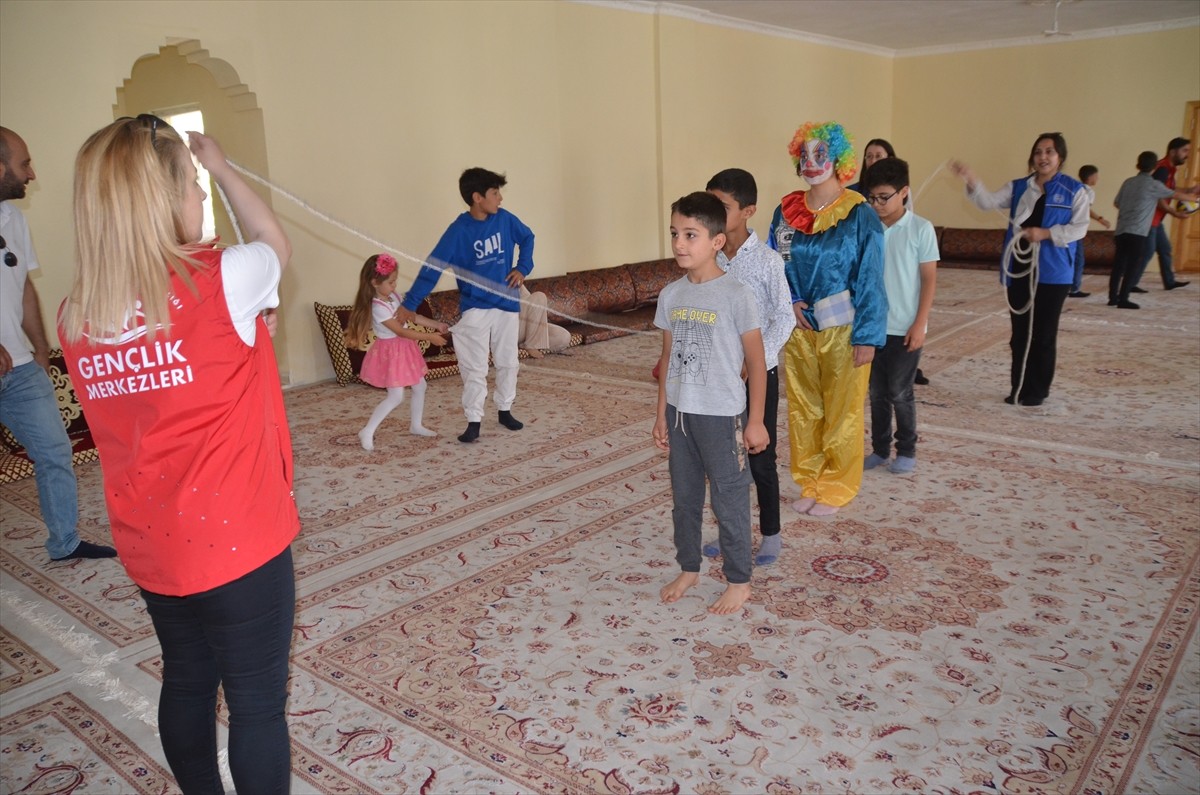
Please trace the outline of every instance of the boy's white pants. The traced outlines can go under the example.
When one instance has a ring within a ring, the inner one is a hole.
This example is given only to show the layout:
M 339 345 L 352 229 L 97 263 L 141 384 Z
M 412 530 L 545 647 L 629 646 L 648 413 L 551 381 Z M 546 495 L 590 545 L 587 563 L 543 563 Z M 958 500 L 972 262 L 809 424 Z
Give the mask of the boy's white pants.
M 472 308 L 465 311 L 457 324 L 450 329 L 463 383 L 462 405 L 468 422 L 481 422 L 487 391 L 487 374 L 489 366 L 489 351 L 496 370 L 496 380 L 493 401 L 500 412 L 510 410 L 515 399 L 519 364 L 518 355 L 519 313 L 497 309 Z

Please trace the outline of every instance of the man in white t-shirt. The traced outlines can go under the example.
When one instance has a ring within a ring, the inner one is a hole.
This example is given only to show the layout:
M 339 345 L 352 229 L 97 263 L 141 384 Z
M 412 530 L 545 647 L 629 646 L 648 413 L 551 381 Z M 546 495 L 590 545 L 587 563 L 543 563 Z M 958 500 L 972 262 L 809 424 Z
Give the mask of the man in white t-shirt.
M 49 377 L 49 346 L 42 319 L 37 291 L 27 274 L 39 267 L 22 211 L 11 204 L 12 200 L 24 198 L 27 184 L 36 178 L 26 143 L 9 129 L 0 126 L 0 260 L 0 398 L 0 421 L 24 447 L 34 465 L 41 512 L 49 532 L 46 548 L 52 560 L 115 557 L 114 548 L 81 540 L 76 529 L 78 510 L 76 481 L 72 464 L 72 448 L 58 409 L 55 391 Z

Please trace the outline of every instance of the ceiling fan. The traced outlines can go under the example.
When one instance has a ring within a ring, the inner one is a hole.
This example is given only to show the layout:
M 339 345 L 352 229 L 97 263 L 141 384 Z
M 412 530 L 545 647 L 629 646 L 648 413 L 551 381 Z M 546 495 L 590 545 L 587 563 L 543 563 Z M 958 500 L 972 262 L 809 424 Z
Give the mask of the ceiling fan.
M 1047 37 L 1066 36 L 1072 35 L 1071 33 L 1059 30 L 1059 9 L 1064 2 L 1073 2 L 1076 0 L 1055 0 L 1054 9 L 1053 26 L 1049 29 L 1043 30 L 1043 35 Z

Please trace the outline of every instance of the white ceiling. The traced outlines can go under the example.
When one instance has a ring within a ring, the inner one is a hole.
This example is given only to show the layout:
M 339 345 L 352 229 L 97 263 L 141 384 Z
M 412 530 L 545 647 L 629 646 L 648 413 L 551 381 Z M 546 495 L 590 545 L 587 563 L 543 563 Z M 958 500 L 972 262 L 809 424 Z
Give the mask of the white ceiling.
M 1056 0 L 670 0 L 666 2 L 640 2 L 636 0 L 612 4 L 722 24 L 842 45 L 873 52 L 907 55 L 962 49 L 1064 41 L 1200 25 L 1200 0 L 1058 0 L 1058 31 L 1071 36 L 1045 36 L 1045 32 L 1054 28 Z M 1200 48 L 1200 27 L 1196 44 Z

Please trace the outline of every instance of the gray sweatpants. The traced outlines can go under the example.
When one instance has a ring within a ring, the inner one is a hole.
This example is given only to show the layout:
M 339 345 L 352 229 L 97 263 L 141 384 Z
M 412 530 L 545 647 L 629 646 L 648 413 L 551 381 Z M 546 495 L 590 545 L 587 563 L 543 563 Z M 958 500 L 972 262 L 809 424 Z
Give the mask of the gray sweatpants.
M 745 416 L 712 416 L 681 413 L 668 403 L 666 413 L 669 430 L 669 468 L 673 492 L 673 517 L 676 558 L 683 572 L 699 572 L 702 559 L 702 526 L 707 480 L 711 487 L 711 502 L 718 524 L 724 576 L 729 584 L 745 584 L 751 580 L 751 528 L 750 489 L 752 478 L 743 436 Z

